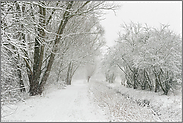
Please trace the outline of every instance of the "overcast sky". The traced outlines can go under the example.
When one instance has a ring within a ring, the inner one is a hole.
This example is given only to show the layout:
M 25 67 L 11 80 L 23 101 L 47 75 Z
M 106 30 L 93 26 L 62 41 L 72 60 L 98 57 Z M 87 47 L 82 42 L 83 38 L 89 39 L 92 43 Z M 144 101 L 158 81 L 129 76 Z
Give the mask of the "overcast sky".
M 120 26 L 123 22 L 128 23 L 131 21 L 134 22 L 138 22 L 143 24 L 146 23 L 150 26 L 156 27 L 158 28 L 160 27 L 160 23 L 165 24 L 169 24 L 171 29 L 178 34 L 182 33 L 182 2 L 180 1 L 170 2 L 172 1 L 160 1 L 162 2 L 154 1 L 140 1 L 142 2 L 136 1 L 116 1 L 117 3 L 122 4 L 122 7 L 118 10 L 116 10 L 116 17 L 113 11 L 107 12 L 109 13 L 104 16 L 105 20 L 102 20 L 101 23 L 105 30 L 105 37 L 108 46 L 112 46 L 114 44 L 114 40 L 116 40 L 118 35 L 116 34 L 119 32 L 120 28 Z

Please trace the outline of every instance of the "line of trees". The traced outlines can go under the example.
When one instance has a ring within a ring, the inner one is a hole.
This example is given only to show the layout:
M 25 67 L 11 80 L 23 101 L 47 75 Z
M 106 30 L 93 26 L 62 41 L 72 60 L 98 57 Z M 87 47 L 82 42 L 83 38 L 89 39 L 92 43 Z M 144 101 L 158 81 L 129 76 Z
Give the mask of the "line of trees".
M 107 74 L 106 78 L 109 78 L 113 79 L 113 74 L 116 74 L 115 71 L 120 70 L 125 76 L 126 83 L 128 87 L 131 87 L 135 89 L 149 90 L 153 90 L 156 92 L 163 91 L 166 96 L 170 90 L 180 89 L 182 81 L 182 50 L 181 46 L 182 42 L 181 40 L 181 36 L 176 34 L 170 30 L 168 25 L 161 24 L 159 29 L 148 27 L 145 23 L 145 25 L 140 24 L 131 22 L 130 24 L 123 24 L 122 27 L 123 30 L 119 33 L 119 37 L 116 43 L 116 45 L 109 49 L 103 61 L 104 66 L 106 73 L 110 73 L 110 76 Z
M 71 84 L 71 80 L 74 73 L 81 64 L 86 62 L 85 58 L 93 58 L 103 44 L 102 36 L 103 30 L 99 23 L 99 18 L 102 14 L 101 10 L 105 9 L 109 10 L 117 8 L 114 4 L 109 4 L 103 1 L 3 1 L 1 4 L 1 40 L 2 38 L 1 47 L 1 64 L 2 68 L 1 79 L 1 94 L 4 100 L 10 95 L 14 96 L 14 95 L 27 90 L 31 96 L 37 95 L 42 93 L 49 76 L 56 78 L 58 82 L 62 75 L 67 84 Z M 66 76 L 62 74 L 67 73 Z

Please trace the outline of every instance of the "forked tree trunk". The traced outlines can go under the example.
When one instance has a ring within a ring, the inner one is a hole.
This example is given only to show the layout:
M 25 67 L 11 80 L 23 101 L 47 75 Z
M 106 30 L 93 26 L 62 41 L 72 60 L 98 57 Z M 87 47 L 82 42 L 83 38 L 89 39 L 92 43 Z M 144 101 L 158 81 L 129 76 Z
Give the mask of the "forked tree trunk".
M 150 79 L 148 71 L 147 72 L 144 68 L 145 73 L 146 81 L 149 87 L 150 91 L 151 91 L 153 86 L 152 85 L 151 79 Z
M 63 32 L 67 23 L 70 18 L 70 12 L 66 10 L 72 9 L 71 8 L 72 6 L 74 1 L 69 1 L 69 3 L 63 16 L 63 18 L 59 26 L 56 37 L 52 51 L 52 53 L 51 53 L 49 61 L 45 71 L 41 80 L 40 87 L 40 92 L 41 94 L 44 88 L 45 83 L 46 84 L 47 79 L 49 76 L 51 69 L 52 66 L 54 61 L 55 56 L 55 52 L 56 53 L 58 49 L 57 46 L 60 41 L 61 37 L 60 35 L 64 33 Z
M 43 28 L 45 28 L 46 18 L 45 19 L 46 13 L 46 9 L 40 6 L 39 7 L 39 15 L 40 13 L 39 25 L 42 27 L 38 27 L 38 35 L 35 39 L 34 56 L 33 72 L 33 76 L 31 81 L 30 82 L 30 88 L 29 92 L 31 96 L 37 95 L 42 93 L 42 91 L 40 91 L 40 87 L 39 82 L 40 80 L 41 70 L 43 58 L 44 49 L 44 45 L 43 45 L 45 41 L 44 40 L 45 36 L 45 32 Z

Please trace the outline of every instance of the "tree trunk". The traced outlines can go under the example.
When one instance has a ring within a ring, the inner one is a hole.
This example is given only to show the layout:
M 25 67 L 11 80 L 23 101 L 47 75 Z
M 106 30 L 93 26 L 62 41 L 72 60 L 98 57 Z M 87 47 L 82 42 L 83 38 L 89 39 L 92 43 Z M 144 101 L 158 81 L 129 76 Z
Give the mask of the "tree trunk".
M 40 89 L 41 93 L 42 93 L 44 86 L 46 83 L 48 77 L 50 73 L 52 65 L 53 65 L 55 54 L 56 53 L 58 49 L 57 46 L 60 41 L 61 37 L 60 35 L 64 33 L 63 32 L 68 21 L 70 17 L 69 16 L 70 12 L 66 10 L 72 9 L 71 8 L 72 6 L 74 1 L 70 1 L 67 3 L 69 3 L 63 16 L 63 19 L 62 19 L 57 32 L 58 36 L 57 34 L 56 37 L 53 48 L 52 53 L 51 53 L 49 61 L 46 69 L 43 75 L 40 85 Z
M 126 79 L 129 86 L 131 87 L 131 86 L 133 82 L 133 81 L 130 75 L 129 76 L 129 72 L 127 70 L 128 69 L 126 65 L 126 70 L 126 71 L 122 69 L 124 68 L 119 67 L 121 66 L 117 64 L 117 65 L 121 71 L 125 73 L 125 79 Z M 129 68 L 130 68 L 130 67 L 129 66 Z
M 155 91 L 156 93 L 159 89 L 159 87 L 158 76 L 155 70 L 155 67 L 154 69 L 155 81 Z
M 39 45 L 40 45 L 37 38 L 35 40 L 34 57 L 33 72 L 33 80 L 31 82 L 33 83 L 30 83 L 30 88 L 29 92 L 31 96 L 37 95 L 38 93 L 38 89 L 37 91 L 38 88 L 37 87 L 39 84 L 38 75 L 39 77 L 38 72 L 39 58 Z
M 167 70 L 167 76 L 165 82 L 165 87 L 164 91 L 165 89 L 164 94 L 167 95 L 171 87 L 171 85 L 170 85 L 172 82 L 172 76 L 170 79 L 169 74 L 169 72 Z
M 23 92 L 27 91 L 25 89 L 25 88 L 22 78 L 22 74 L 20 66 L 19 66 L 17 62 L 17 67 L 18 69 L 17 70 L 19 78 L 20 91 Z M 19 57 L 19 53 L 18 55 L 18 59 L 21 59 Z M 18 60 L 18 62 L 19 62 L 19 61 Z
M 138 70 L 135 68 L 134 67 L 133 73 L 133 77 L 134 81 L 133 88 L 136 89 L 137 89 L 137 76 L 138 72 L 137 74 Z
M 16 61 L 17 67 L 17 71 L 19 79 L 19 85 L 21 89 L 20 90 L 21 92 L 25 92 L 25 87 L 23 82 L 22 77 L 21 67 L 20 67 L 22 63 L 20 61 L 20 57 L 19 52 L 17 52 L 18 56 Z M 18 38 L 20 42 L 22 39 L 24 44 L 25 42 L 25 35 L 21 32 L 19 32 L 16 36 L 17 40 Z M 20 11 L 21 13 L 21 9 L 18 3 L 16 1 L 16 11 L 20 12 L 16 14 L 16 18 L 20 18 L 21 16 Z M 19 26 L 17 27 L 20 28 L 22 31 L 23 27 L 23 24 L 22 24 Z M 18 19 L 16 22 L 20 22 Z M 15 49 L 15 47 L 12 48 Z M 22 12 L 24 12 L 23 10 Z
M 154 70 L 155 77 L 156 83 L 159 87 L 160 86 L 164 93 L 166 91 L 162 84 L 160 77 L 162 72 L 163 72 L 161 68 L 160 67 L 160 72 L 158 73 Z M 156 91 L 157 93 L 157 90 Z
M 71 66 L 72 68 L 72 63 L 70 61 L 68 68 L 66 80 L 67 85 L 71 85 L 71 80 L 72 76 L 71 78 L 72 69 Z
M 159 89 L 159 86 L 158 81 L 156 76 L 155 81 L 155 91 L 156 93 Z
M 147 82 L 145 74 L 145 70 L 144 68 L 143 75 L 143 82 L 141 86 L 141 89 L 144 90 L 146 89 L 146 84 Z
M 152 84 L 151 80 L 149 76 L 149 74 L 145 69 L 145 74 L 147 84 L 148 83 L 150 91 L 152 90 Z
M 21 70 L 19 68 L 18 70 L 17 73 L 18 71 L 19 80 L 20 90 L 21 92 L 25 92 L 25 88 L 22 78 Z
M 87 80 L 89 83 L 90 76 L 89 77 L 88 75 Z
M 172 78 L 168 79 L 170 80 L 165 81 L 165 90 L 164 94 L 167 95 L 170 89 L 171 88 L 170 83 L 172 83 Z
M 29 92 L 31 96 L 37 95 L 42 93 L 41 89 L 40 91 L 39 79 L 40 81 L 41 70 L 43 58 L 44 48 L 44 44 L 43 46 L 45 36 L 45 32 L 43 28 L 45 28 L 45 24 L 46 20 L 45 21 L 46 12 L 45 8 L 44 8 L 40 6 L 39 7 L 39 15 L 40 13 L 39 25 L 42 27 L 38 27 L 38 37 L 35 38 L 34 56 L 33 72 L 33 76 L 32 80 L 33 79 L 30 84 L 30 88 Z

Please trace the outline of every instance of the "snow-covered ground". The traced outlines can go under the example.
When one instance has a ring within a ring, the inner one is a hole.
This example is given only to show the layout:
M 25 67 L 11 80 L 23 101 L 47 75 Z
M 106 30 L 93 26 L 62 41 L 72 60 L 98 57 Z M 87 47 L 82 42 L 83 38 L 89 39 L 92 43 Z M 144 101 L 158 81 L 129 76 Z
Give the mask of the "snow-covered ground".
M 94 101 L 98 103 L 101 108 L 105 111 L 110 121 L 115 122 L 159 122 L 161 121 L 157 115 L 148 107 L 142 107 L 132 101 L 127 99 L 120 94 L 118 93 L 113 89 L 108 88 L 104 82 L 100 82 L 94 81 L 91 83 L 90 84 L 90 90 L 92 91 L 95 98 L 95 100 Z
M 162 95 L 163 92 L 156 93 L 149 91 L 142 90 L 138 90 L 130 88 L 125 87 L 118 82 L 111 84 L 103 82 L 107 87 L 115 91 L 127 99 L 137 104 L 142 107 L 147 106 L 157 115 L 158 115 L 159 119 L 164 122 L 181 122 L 182 120 L 182 94 L 183 93 L 179 92 L 175 94 L 171 93 L 167 95 Z
M 98 121 L 107 122 L 111 121 L 128 122 L 138 122 L 175 121 L 182 121 L 182 104 L 181 106 L 182 99 L 178 96 L 170 96 L 160 95 L 153 92 L 138 90 L 130 89 L 116 83 L 110 84 L 98 80 L 91 79 L 89 83 L 86 82 L 86 80 L 73 80 L 72 84 L 63 89 L 54 86 L 46 90 L 42 96 L 38 96 L 30 97 L 23 102 L 20 102 L 14 105 L 6 105 L 2 106 L 2 121 L 15 121 L 19 122 L 23 121 L 32 122 L 45 122 L 49 121 L 70 122 L 74 121 L 95 122 L 100 122 Z
M 66 87 L 66 89 L 51 89 L 44 94 L 44 96 L 39 96 L 31 97 L 23 102 L 19 102 L 19 103 L 15 105 L 3 106 L 2 108 L 4 111 L 2 119 L 2 121 L 6 122 L 7 121 L 22 122 L 26 121 L 27 122 L 48 122 L 46 121 L 52 122 L 56 122 L 61 121 L 65 122 L 80 121 L 88 121 L 92 122 L 97 121 L 104 121 L 102 122 L 108 121 L 101 109 L 99 108 L 91 102 L 91 100 L 88 95 L 88 84 L 83 80 L 79 80 L 81 81 L 74 81 L 72 85 Z M 9 110 L 9 112 L 5 112 L 5 110 Z

